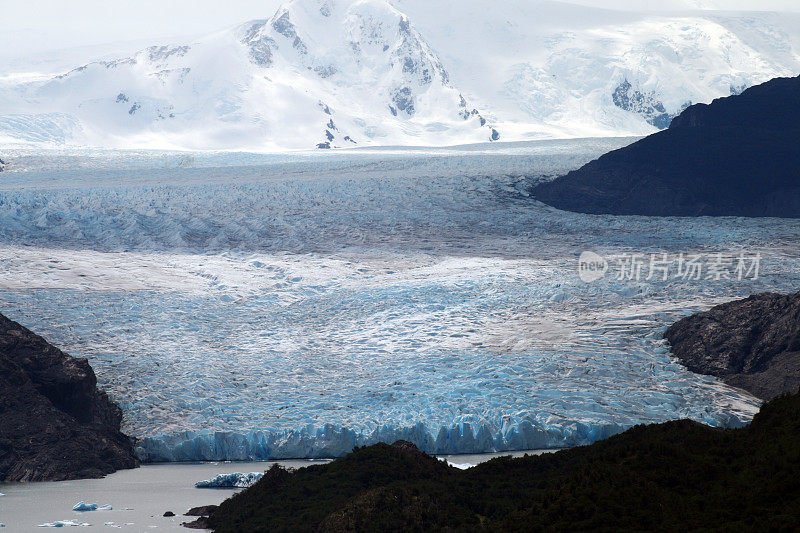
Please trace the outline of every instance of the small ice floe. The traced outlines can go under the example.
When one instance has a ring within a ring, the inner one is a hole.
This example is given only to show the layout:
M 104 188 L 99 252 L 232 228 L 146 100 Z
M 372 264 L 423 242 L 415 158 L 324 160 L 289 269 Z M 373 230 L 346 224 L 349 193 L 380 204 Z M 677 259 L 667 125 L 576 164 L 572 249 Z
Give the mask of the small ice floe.
M 116 522 L 110 521 L 112 522 L 106 522 L 105 521 L 104 526 L 108 527 L 117 528 L 122 528 L 122 526 L 115 523 Z
M 71 520 L 64 520 L 60 521 L 56 521 L 51 523 L 39 524 L 38 527 L 52 527 L 56 528 L 65 527 L 87 527 L 91 525 L 89 523 L 79 522 L 75 522 Z
M 195 487 L 200 488 L 246 488 L 255 484 L 264 474 L 260 472 L 252 472 L 248 473 L 241 473 L 219 474 L 208 480 L 205 480 L 195 483 Z
M 74 511 L 84 512 L 89 511 L 94 511 L 98 509 L 98 504 L 87 504 L 83 501 L 81 501 L 74 505 L 72 509 Z
M 83 501 L 81 501 L 73 506 L 72 510 L 75 511 L 83 512 L 101 510 L 110 510 L 114 509 L 109 505 L 100 506 L 96 503 L 88 504 Z

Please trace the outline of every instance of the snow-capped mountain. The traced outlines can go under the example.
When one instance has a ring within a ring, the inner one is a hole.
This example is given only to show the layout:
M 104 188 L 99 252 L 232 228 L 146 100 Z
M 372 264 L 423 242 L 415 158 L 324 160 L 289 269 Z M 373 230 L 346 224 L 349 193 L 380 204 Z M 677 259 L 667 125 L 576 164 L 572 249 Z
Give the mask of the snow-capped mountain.
M 30 128 L 43 138 L 50 129 L 55 140 L 71 138 L 92 144 L 177 146 L 193 148 L 237 148 L 268 149 L 354 146 L 360 144 L 440 144 L 450 137 L 471 141 L 488 141 L 499 136 L 451 84 L 445 68 L 405 15 L 381 0 L 296 0 L 279 9 L 271 19 L 253 21 L 187 45 L 150 47 L 129 58 L 87 64 L 50 80 L 28 86 L 24 94 L 30 103 L 49 112 L 12 117 L 20 135 Z M 6 130 L 11 119 L 5 117 Z
M 693 11 L 642 13 L 604 10 L 545 0 L 512 0 L 496 3 L 480 0 L 292 0 L 268 19 L 252 21 L 187 44 L 149 47 L 128 58 L 93 62 L 49 79 L 0 76 L 0 139 L 123 147 L 274 150 L 381 145 L 439 145 L 534 138 L 647 134 L 662 128 L 689 103 L 706 102 L 774 77 L 800 73 L 800 14 Z
M 688 103 L 706 102 L 778 76 L 787 76 L 800 74 L 800 15 L 796 13 L 734 12 L 693 10 L 656 12 L 613 11 L 544 0 L 508 0 L 486 9 L 483 0 L 440 0 L 436 2 L 398 0 L 396 5 L 411 17 L 447 66 L 454 84 L 490 118 L 506 139 L 540 137 L 596 136 L 650 134 L 663 126 Z M 448 13 L 446 28 L 437 14 Z

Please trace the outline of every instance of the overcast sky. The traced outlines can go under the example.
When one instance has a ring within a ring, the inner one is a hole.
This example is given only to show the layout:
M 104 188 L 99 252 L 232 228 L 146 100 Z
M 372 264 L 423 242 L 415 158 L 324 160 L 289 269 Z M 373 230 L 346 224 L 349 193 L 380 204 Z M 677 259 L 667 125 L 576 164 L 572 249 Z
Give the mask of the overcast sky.
M 271 16 L 283 0 L 20 0 L 0 0 L 0 57 L 35 54 L 40 51 L 127 41 L 156 41 L 171 38 L 195 36 L 225 28 L 246 20 Z M 800 11 L 800 0 L 656 0 L 652 2 L 641 0 L 571 0 L 580 4 L 624 9 L 639 8 L 643 5 L 668 9 L 683 5 L 713 8 L 779 10 Z M 499 0 L 487 0 L 487 6 Z

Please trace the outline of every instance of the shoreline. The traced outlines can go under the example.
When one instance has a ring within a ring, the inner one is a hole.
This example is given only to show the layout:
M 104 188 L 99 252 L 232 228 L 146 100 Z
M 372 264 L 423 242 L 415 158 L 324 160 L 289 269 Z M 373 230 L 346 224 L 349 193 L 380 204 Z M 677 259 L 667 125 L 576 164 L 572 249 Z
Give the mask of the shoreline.
M 189 508 L 203 505 L 218 504 L 242 489 L 228 489 L 224 488 L 204 489 L 195 488 L 194 483 L 221 473 L 266 471 L 273 463 L 296 468 L 330 462 L 322 459 L 263 461 L 220 461 L 185 463 L 146 463 L 135 469 L 121 470 L 99 479 L 55 481 L 0 483 L 0 521 L 7 531 L 24 532 L 47 531 L 38 525 L 63 519 L 87 523 L 94 527 L 108 527 L 121 526 L 121 530 L 138 531 L 153 529 L 160 531 L 188 531 L 179 524 L 195 519 L 183 515 Z M 458 468 L 474 465 L 499 456 L 521 457 L 526 454 L 537 455 L 558 451 L 554 449 L 487 454 L 470 454 L 437 456 Z M 70 510 L 80 500 L 101 505 L 110 504 L 113 509 L 109 511 L 77 512 Z M 174 511 L 175 517 L 163 517 L 166 511 Z

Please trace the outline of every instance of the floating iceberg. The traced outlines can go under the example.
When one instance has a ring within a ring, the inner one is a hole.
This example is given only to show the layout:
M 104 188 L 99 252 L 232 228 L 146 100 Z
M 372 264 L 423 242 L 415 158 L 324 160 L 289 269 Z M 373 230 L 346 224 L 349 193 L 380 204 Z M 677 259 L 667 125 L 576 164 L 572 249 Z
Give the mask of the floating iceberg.
M 264 474 L 260 472 L 252 472 L 250 473 L 239 473 L 219 474 L 208 480 L 205 480 L 195 483 L 195 487 L 200 488 L 246 488 L 251 486 L 257 482 Z
M 100 506 L 96 503 L 88 504 L 83 501 L 81 501 L 73 506 L 72 510 L 81 512 L 101 510 L 112 510 L 112 507 L 110 505 L 106 505 Z
M 82 512 L 89 511 L 94 511 L 98 509 L 98 504 L 88 504 L 83 501 L 81 501 L 74 505 L 72 509 L 74 511 L 78 511 Z
M 56 521 L 51 523 L 47 523 L 38 525 L 38 527 L 54 527 L 58 528 L 63 527 L 87 527 L 92 524 L 81 522 L 75 522 L 71 520 L 63 520 L 61 521 Z

